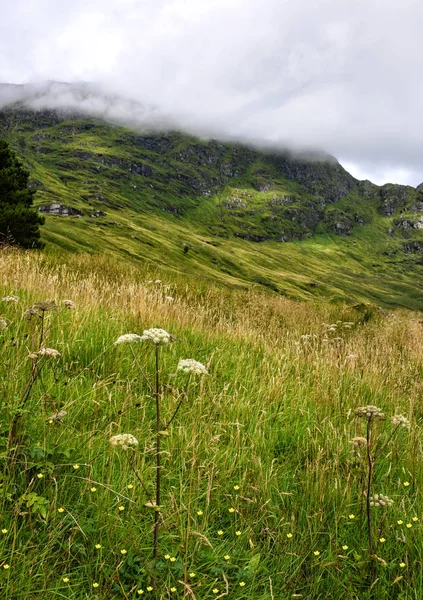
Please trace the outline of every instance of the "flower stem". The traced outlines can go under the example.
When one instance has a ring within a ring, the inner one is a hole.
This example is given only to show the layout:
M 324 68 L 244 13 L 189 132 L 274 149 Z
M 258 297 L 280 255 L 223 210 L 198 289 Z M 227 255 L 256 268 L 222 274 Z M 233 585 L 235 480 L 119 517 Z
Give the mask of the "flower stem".
M 366 434 L 367 448 L 368 472 L 367 483 L 366 506 L 367 518 L 367 525 L 369 549 L 371 564 L 371 570 L 372 582 L 374 581 L 376 576 L 375 567 L 374 550 L 372 530 L 371 515 L 371 508 L 370 501 L 374 462 L 371 455 L 371 418 L 369 418 L 367 422 L 367 430 Z
M 156 507 L 153 534 L 153 558 L 156 559 L 158 555 L 159 527 L 161 492 L 161 436 L 160 401 L 159 378 L 159 345 L 155 344 L 155 386 L 154 395 L 156 407 Z

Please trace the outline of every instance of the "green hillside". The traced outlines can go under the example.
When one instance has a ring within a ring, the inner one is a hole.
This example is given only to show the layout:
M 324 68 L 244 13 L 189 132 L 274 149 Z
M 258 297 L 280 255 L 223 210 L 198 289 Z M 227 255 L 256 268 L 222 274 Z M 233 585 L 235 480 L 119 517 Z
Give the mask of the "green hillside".
M 423 241 L 420 220 L 423 216 L 423 192 L 407 186 L 386 185 L 380 188 L 368 182 L 358 182 L 331 157 L 297 157 L 233 144 L 202 140 L 178 132 L 139 133 L 95 119 L 69 113 L 46 110 L 35 111 L 16 106 L 0 110 L 0 136 L 6 138 L 30 170 L 32 186 L 37 189 L 36 203 L 47 216 L 42 235 L 48 252 L 68 251 L 109 254 L 161 270 L 179 272 L 235 286 L 259 285 L 292 298 L 324 298 L 376 303 L 386 307 L 403 306 L 414 309 L 422 309 Z

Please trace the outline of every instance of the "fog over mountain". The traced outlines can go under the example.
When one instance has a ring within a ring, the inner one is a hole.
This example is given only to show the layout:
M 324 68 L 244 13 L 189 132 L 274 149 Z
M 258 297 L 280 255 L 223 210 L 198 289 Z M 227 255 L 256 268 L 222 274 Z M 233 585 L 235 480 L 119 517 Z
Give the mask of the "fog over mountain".
M 16 0 L 8 9 L 0 23 L 0 82 L 25 83 L 52 80 L 73 83 L 88 81 L 100 84 L 107 97 L 106 115 L 120 114 L 159 127 L 175 124 L 188 131 L 228 139 L 247 139 L 281 147 L 320 148 L 336 156 L 354 175 L 381 183 L 389 180 L 416 185 L 423 179 L 423 129 L 421 125 L 423 48 L 423 5 L 416 0 L 405 0 L 400 5 L 393 0 L 358 0 L 353 3 L 343 0 L 325 0 L 316 4 L 306 0 L 224 0 L 212 0 L 204 4 L 193 0 L 101 0 L 77 0 L 65 4 L 47 0 L 32 3 Z M 84 111 L 90 103 L 100 112 L 104 101 L 94 94 L 89 98 L 78 98 Z M 53 85 L 44 101 L 57 102 L 62 94 Z M 65 93 L 63 97 L 69 102 L 75 101 Z

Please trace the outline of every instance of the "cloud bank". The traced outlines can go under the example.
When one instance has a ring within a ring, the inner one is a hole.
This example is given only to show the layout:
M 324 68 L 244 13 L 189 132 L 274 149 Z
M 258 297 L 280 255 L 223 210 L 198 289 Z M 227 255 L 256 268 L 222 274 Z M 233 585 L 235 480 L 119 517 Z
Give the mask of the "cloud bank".
M 124 101 L 118 108 L 130 114 L 138 110 L 155 124 L 176 123 L 189 130 L 219 137 L 243 138 L 284 147 L 321 148 L 334 155 L 358 177 L 367 177 L 379 184 L 389 180 L 418 185 L 423 179 L 423 127 L 421 113 L 423 102 L 423 4 L 415 0 L 354 0 L 320 0 L 209 0 L 205 3 L 193 0 L 75 0 L 71 3 L 59 3 L 54 0 L 15 0 L 8 8 L 0 24 L 0 81 L 18 83 L 54 80 L 73 82 L 87 81 L 99 83 L 118 107 L 117 97 L 131 98 L 137 102 Z

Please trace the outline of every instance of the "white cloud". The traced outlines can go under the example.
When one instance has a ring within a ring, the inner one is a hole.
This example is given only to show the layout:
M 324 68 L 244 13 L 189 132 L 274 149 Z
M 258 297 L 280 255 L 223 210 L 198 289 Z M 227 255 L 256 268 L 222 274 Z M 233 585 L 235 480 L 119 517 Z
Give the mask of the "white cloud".
M 74 0 L 69 4 L 54 0 L 14 0 L 0 23 L 0 81 L 17 82 L 48 80 L 101 82 L 114 92 L 159 108 L 162 113 L 172 116 L 191 130 L 309 147 L 321 147 L 375 180 L 386 177 L 416 184 L 422 179 L 423 131 L 421 124 L 423 53 L 423 5 L 416 0 L 354 0 L 207 0 Z

